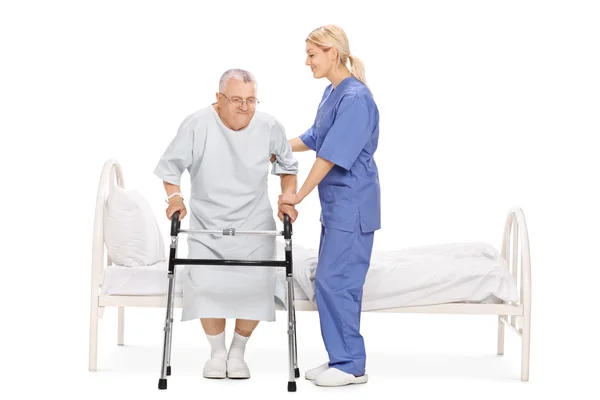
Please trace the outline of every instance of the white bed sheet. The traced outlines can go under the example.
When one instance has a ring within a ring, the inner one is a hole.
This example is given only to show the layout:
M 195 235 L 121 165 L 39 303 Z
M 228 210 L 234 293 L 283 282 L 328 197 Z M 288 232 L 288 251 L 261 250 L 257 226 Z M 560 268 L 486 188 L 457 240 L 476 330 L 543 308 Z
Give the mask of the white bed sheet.
M 392 251 L 374 250 L 372 257 L 372 261 L 365 283 L 363 297 L 363 311 L 383 309 L 453 303 L 499 303 L 503 301 L 518 301 L 517 283 L 511 274 L 501 256 L 493 246 L 485 243 L 449 243 L 415 247 Z M 314 279 L 318 258 L 318 251 L 295 244 L 293 248 L 294 270 L 295 280 L 314 305 Z
M 371 264 L 364 287 L 363 311 L 393 308 L 453 303 L 498 303 L 502 301 L 518 301 L 517 284 L 495 247 L 485 243 L 453 243 L 414 247 L 392 251 L 374 250 Z M 131 267 L 112 265 L 105 269 L 101 293 L 105 295 L 135 295 L 140 296 L 163 295 L 167 293 L 167 262 L 161 262 L 151 266 Z M 309 300 L 314 306 L 314 279 L 318 258 L 318 250 L 293 244 L 295 300 Z M 285 269 L 278 269 L 276 297 L 280 305 L 285 304 Z M 182 293 L 181 279 L 176 276 L 176 296 Z M 283 245 L 278 243 L 278 259 L 284 259 Z M 184 267 L 177 267 L 178 276 Z

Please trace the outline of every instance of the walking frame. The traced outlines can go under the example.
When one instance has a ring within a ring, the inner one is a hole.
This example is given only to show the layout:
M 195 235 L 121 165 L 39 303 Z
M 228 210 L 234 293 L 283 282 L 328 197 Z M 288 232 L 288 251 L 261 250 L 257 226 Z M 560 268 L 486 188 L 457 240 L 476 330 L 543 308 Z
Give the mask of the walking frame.
M 296 325 L 294 295 L 292 250 L 292 225 L 289 215 L 285 214 L 283 222 L 284 227 L 283 231 L 243 231 L 232 228 L 220 230 L 188 230 L 180 228 L 180 212 L 175 212 L 171 218 L 171 240 L 168 267 L 168 292 L 164 330 L 164 338 L 161 371 L 158 388 L 162 390 L 167 390 L 167 377 L 172 374 L 171 361 L 172 335 L 173 329 L 173 312 L 175 300 L 175 270 L 178 265 L 192 265 L 196 266 L 207 265 L 221 265 L 275 267 L 286 267 L 287 294 L 287 312 L 289 369 L 288 392 L 296 392 L 296 382 L 295 378 L 299 378 L 299 372 L 297 356 Z M 266 235 L 283 236 L 285 240 L 285 260 L 275 260 L 195 259 L 177 258 L 177 247 L 179 235 L 183 234 L 207 234 L 227 236 L 246 235 Z

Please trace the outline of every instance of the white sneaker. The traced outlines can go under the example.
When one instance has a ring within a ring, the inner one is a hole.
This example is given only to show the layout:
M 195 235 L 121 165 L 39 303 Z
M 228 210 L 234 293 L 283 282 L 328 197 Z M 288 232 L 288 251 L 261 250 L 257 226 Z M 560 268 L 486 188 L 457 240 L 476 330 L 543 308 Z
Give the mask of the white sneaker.
M 219 358 L 210 358 L 205 364 L 203 371 L 203 377 L 211 379 L 224 379 L 226 376 L 227 367 L 227 363 L 225 359 Z
M 329 387 L 350 385 L 351 384 L 355 384 L 366 383 L 368 380 L 368 375 L 364 374 L 363 376 L 357 377 L 351 374 L 347 373 L 335 368 L 328 368 L 327 370 L 318 375 L 317 379 L 315 381 L 316 386 L 325 386 Z
M 246 379 L 250 378 L 250 371 L 247 365 L 244 360 L 237 359 L 227 359 L 227 377 L 231 379 Z
M 315 380 L 315 384 L 318 386 L 340 386 L 351 385 L 357 383 L 365 383 L 369 380 L 369 376 L 366 373 L 362 376 L 355 376 L 346 372 L 340 370 L 336 368 L 328 368 L 325 372 L 321 373 Z
M 313 381 L 314 380 L 322 373 L 328 369 L 329 369 L 329 362 L 327 362 L 315 368 L 306 371 L 305 375 L 305 379 Z

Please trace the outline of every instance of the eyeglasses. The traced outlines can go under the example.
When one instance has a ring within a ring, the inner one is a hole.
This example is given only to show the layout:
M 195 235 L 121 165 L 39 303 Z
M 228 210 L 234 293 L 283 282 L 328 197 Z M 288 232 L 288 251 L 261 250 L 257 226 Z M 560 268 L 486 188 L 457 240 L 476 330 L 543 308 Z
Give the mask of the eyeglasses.
M 249 108 L 254 108 L 259 102 L 256 98 L 252 97 L 251 97 L 247 99 L 243 99 L 239 97 L 234 97 L 230 98 L 224 94 L 220 92 L 218 93 L 220 94 L 226 98 L 229 102 L 237 107 L 241 107 L 245 102 Z

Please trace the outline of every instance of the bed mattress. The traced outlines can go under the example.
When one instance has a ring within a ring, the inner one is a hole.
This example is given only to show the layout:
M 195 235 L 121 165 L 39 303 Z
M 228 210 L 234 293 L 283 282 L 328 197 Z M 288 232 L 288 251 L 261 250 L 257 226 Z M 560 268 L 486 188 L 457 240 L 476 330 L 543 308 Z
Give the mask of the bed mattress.
M 499 303 L 503 301 L 518 302 L 517 284 L 500 255 L 493 246 L 485 243 L 455 243 L 423 246 L 391 251 L 374 250 L 364 288 L 363 311 L 404 307 L 454 303 Z M 153 265 L 134 268 L 116 265 L 111 265 L 105 269 L 101 291 L 102 295 L 132 295 L 141 296 L 166 295 L 168 286 L 166 261 Z M 318 259 L 318 250 L 294 244 L 293 248 L 295 300 L 309 300 L 315 306 L 314 281 Z M 277 281 L 276 298 L 281 305 L 285 304 L 285 272 L 283 268 L 277 270 Z M 182 290 L 180 275 L 183 268 L 178 266 L 176 280 L 176 294 L 180 295 Z M 282 244 L 278 246 L 278 259 L 284 259 Z
M 101 295 L 155 296 L 166 295 L 168 290 L 168 281 L 167 277 L 168 263 L 165 261 L 153 265 L 136 267 L 132 267 L 117 265 L 113 265 L 109 266 L 105 269 L 101 288 Z M 277 268 L 277 288 L 276 293 L 277 297 L 280 301 L 285 303 L 285 289 L 286 285 L 285 276 L 285 270 Z M 184 269 L 181 265 L 176 268 L 175 291 L 177 295 L 181 295 L 182 290 L 181 273 Z M 296 282 L 294 289 L 295 300 L 307 300 L 308 298 Z
M 363 310 L 367 311 L 414 306 L 422 306 L 453 303 L 500 303 L 504 301 L 518 302 L 517 284 L 498 251 L 491 245 L 484 243 L 450 243 L 414 247 L 391 251 L 374 250 L 363 293 Z M 314 290 L 314 280 L 318 259 L 318 250 L 295 245 L 293 251 L 295 280 L 311 302 L 315 305 Z

